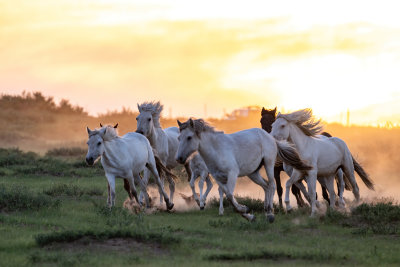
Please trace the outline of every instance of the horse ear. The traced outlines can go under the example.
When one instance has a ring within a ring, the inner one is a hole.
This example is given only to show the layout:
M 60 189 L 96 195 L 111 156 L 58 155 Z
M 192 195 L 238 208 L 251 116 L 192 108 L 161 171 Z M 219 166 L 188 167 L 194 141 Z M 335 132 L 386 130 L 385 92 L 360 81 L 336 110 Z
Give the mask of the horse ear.
M 118 123 L 114 126 L 115 130 L 118 126 Z
M 103 127 L 102 123 L 100 123 L 100 127 Z
M 263 113 L 265 110 L 264 106 L 262 109 Z
M 193 128 L 194 128 L 194 123 L 192 119 L 190 117 L 189 121 L 190 127 Z
M 141 109 L 139 104 L 137 104 L 138 110 L 140 113 L 141 111 Z
M 183 125 L 182 124 L 178 119 L 177 121 L 179 128 Z
M 92 132 L 87 126 L 87 131 L 89 136 Z
M 275 114 L 277 110 L 277 107 L 275 107 L 274 110 Z

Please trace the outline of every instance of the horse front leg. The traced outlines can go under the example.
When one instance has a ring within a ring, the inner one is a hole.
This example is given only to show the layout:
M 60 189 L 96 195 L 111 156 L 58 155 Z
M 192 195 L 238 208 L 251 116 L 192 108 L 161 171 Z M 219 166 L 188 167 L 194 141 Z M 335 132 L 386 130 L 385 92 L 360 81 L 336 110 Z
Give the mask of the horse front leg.
M 146 189 L 147 187 L 150 176 L 150 172 L 146 167 L 143 172 L 143 176 L 141 179 L 139 174 L 139 177 L 145 187 Z M 142 193 L 142 189 L 139 195 L 139 202 L 142 203 L 143 203 L 143 199 L 145 196 L 143 191 Z M 146 192 L 147 194 L 147 191 Z
M 316 195 L 316 188 L 317 174 L 315 171 L 311 170 L 310 172 L 309 170 L 309 174 L 307 178 L 308 191 L 310 199 L 311 199 L 311 217 L 313 217 L 316 215 L 317 211 L 316 204 L 317 204 Z
M 197 204 L 200 205 L 200 202 L 196 191 L 195 190 L 195 182 L 197 177 L 196 176 L 195 172 L 191 172 L 191 178 L 189 183 L 192 191 L 193 197 Z
M 335 175 L 330 175 L 330 176 L 326 178 L 326 183 L 325 185 L 328 191 L 329 191 L 330 203 L 330 208 L 333 209 L 335 208 L 335 199 L 336 195 L 334 189 L 334 183 Z
M 343 208 L 345 207 L 345 203 L 343 198 L 343 194 L 345 187 L 345 183 L 343 177 L 343 171 L 340 169 L 339 169 L 336 175 L 336 177 L 338 180 L 338 189 L 339 203 L 339 207 Z
M 170 176 L 172 175 L 166 174 L 167 179 L 169 184 L 170 194 L 170 202 L 173 202 L 173 200 L 175 189 L 175 182 L 173 178 Z
M 110 201 L 108 201 L 109 207 L 111 207 L 115 206 L 115 175 L 108 173 L 105 174 L 105 175 L 107 179 L 109 187 L 109 197 Z
M 154 176 L 160 192 L 164 198 L 165 202 L 166 202 L 167 210 L 171 210 L 173 208 L 174 204 L 169 200 L 168 196 L 165 191 L 159 175 L 155 166 L 155 162 L 154 164 L 147 164 L 147 167 Z
M 285 203 L 287 212 L 289 212 L 293 209 L 292 208 L 290 204 L 290 200 L 289 196 L 292 185 L 297 182 L 301 178 L 302 174 L 301 172 L 294 168 L 292 174 L 286 183 L 285 198 Z
M 207 187 L 206 191 L 201 199 L 201 200 L 203 203 L 203 208 L 206 204 L 206 200 L 208 196 L 208 195 L 211 190 L 213 186 L 210 176 L 207 172 L 204 173 L 206 174 L 205 179 Z
M 280 208 L 283 208 L 282 196 L 283 194 L 283 189 L 281 184 L 280 173 L 282 169 L 281 167 L 274 167 L 274 176 L 276 184 L 278 197 L 279 199 L 279 204 Z
M 140 176 L 139 173 L 135 174 L 135 173 L 133 174 L 134 180 L 138 185 L 139 183 L 140 189 L 140 195 L 145 197 L 145 203 L 143 203 L 143 200 L 139 198 L 139 205 L 142 206 L 146 205 L 146 208 L 150 208 L 150 204 L 149 197 L 147 190 L 146 185 Z
M 219 200 L 220 203 L 219 208 L 219 215 L 221 215 L 221 217 L 224 213 L 223 201 L 223 197 L 224 193 L 222 187 L 220 186 L 218 187 L 219 195 L 220 199 Z
M 108 196 L 107 199 L 107 203 L 110 208 L 111 206 L 111 199 L 110 190 L 110 186 L 107 180 L 108 195 L 106 196 Z

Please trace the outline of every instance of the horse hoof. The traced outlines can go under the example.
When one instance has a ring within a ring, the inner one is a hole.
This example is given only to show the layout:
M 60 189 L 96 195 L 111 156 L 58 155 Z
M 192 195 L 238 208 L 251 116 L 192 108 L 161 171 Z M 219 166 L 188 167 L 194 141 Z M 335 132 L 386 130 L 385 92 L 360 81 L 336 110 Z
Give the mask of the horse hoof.
M 288 209 L 285 211 L 289 214 L 292 213 L 292 209 Z
M 174 204 L 173 203 L 169 203 L 169 205 L 167 205 L 167 210 L 171 210 L 174 206 Z
M 274 221 L 274 215 L 273 214 L 269 214 L 268 216 L 267 214 L 267 218 L 269 222 L 269 223 L 273 223 Z
M 204 206 L 199 208 L 201 209 L 199 210 L 204 210 Z
M 250 213 L 250 208 L 246 206 L 245 205 L 246 211 L 245 213 Z

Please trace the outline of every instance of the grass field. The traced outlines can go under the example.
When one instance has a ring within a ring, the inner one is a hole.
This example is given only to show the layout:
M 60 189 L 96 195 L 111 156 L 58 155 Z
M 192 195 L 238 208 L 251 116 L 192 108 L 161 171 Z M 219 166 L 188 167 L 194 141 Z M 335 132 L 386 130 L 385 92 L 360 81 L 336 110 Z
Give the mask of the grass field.
M 235 213 L 231 207 L 226 207 L 224 216 L 218 216 L 217 202 L 210 200 L 204 212 L 196 209 L 183 212 L 158 211 L 152 214 L 133 214 L 122 207 L 127 195 L 123 190 L 122 180 L 117 180 L 117 196 L 116 207 L 110 210 L 106 205 L 106 180 L 99 164 L 92 168 L 86 167 L 82 160 L 67 152 L 68 156 L 58 157 L 54 151 L 45 157 L 10 149 L 0 149 L 0 266 L 36 265 L 41 266 L 123 266 L 127 265 L 176 266 L 233 266 L 273 264 L 278 265 L 361 265 L 398 266 L 400 262 L 400 207 L 387 201 L 375 204 L 362 204 L 349 214 L 331 212 L 321 218 L 309 218 L 310 209 L 297 210 L 289 214 L 277 212 L 274 224 L 267 223 L 261 209 L 262 205 L 258 200 L 243 199 L 257 215 L 257 222 L 249 223 Z

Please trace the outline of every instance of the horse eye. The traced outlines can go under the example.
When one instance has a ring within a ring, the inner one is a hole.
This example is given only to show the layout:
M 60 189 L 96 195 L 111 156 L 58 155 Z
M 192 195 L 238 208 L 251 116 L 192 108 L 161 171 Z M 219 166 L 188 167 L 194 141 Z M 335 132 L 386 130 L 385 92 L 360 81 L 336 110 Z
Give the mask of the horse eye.
M 137 122 L 138 121 L 138 117 L 136 117 Z
M 101 142 L 98 142 L 97 145 L 100 146 L 101 144 Z
M 189 141 L 193 138 L 190 136 L 188 136 L 187 139 Z
M 148 121 L 151 121 L 151 118 L 149 118 Z

